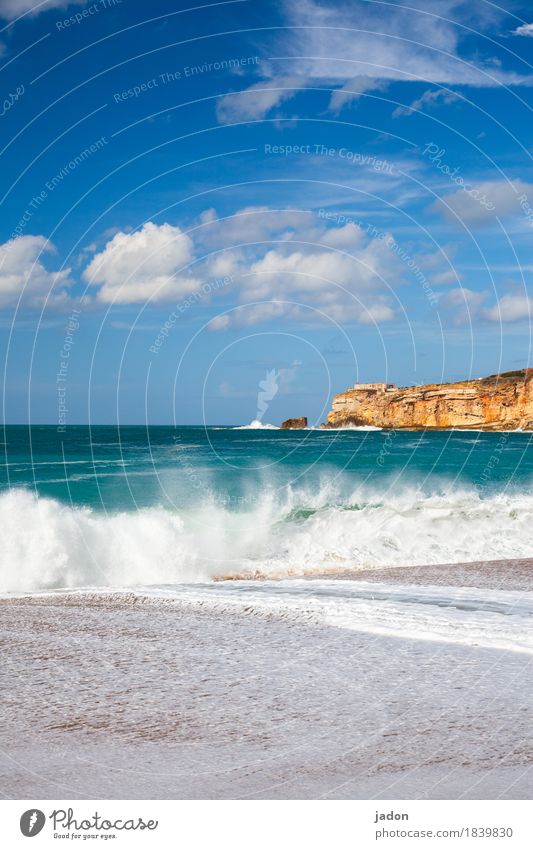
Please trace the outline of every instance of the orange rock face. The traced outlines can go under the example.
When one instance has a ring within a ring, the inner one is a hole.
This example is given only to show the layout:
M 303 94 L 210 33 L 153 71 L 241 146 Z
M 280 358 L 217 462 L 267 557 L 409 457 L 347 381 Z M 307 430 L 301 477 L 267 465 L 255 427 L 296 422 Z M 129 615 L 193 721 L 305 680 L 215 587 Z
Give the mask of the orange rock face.
M 303 416 L 303 417 L 287 419 L 281 425 L 281 429 L 304 429 L 308 427 L 308 421 L 307 417 Z
M 430 429 L 468 428 L 492 431 L 521 429 L 533 431 L 533 369 L 525 369 L 479 379 L 447 384 L 435 384 L 378 391 L 351 389 L 334 397 L 332 409 L 327 418 L 327 427 L 362 426 L 373 426 L 388 429 L 403 429 L 407 430 Z

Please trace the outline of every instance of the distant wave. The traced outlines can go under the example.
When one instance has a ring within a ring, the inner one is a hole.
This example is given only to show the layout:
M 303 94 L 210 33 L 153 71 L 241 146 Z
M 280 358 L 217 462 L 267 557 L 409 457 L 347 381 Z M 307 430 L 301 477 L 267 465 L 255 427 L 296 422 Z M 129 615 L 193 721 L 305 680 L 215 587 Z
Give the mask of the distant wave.
M 238 430 L 250 430 L 248 429 L 257 430 L 277 430 L 281 428 L 271 424 L 264 423 L 256 419 L 246 425 L 241 426 L 237 426 L 233 429 Z
M 344 569 L 401 566 L 526 557 L 533 553 L 533 495 L 527 493 L 501 494 L 484 498 L 474 489 L 458 489 L 442 494 L 424 495 L 415 489 L 391 490 L 386 494 L 352 489 L 353 481 L 348 473 L 340 480 L 327 480 L 306 489 L 278 488 L 264 484 L 236 510 L 209 498 L 185 511 L 172 511 L 156 506 L 135 511 L 107 514 L 87 508 L 75 508 L 23 489 L 14 489 L 0 496 L 0 592 L 24 592 L 59 588 L 110 587 L 203 582 L 222 577 L 284 577 Z

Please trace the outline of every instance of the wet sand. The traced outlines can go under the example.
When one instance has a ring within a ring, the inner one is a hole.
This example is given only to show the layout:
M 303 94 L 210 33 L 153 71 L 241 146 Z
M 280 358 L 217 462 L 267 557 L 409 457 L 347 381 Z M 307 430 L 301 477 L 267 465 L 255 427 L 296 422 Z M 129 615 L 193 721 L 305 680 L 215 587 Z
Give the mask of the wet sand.
M 345 579 L 404 584 L 441 586 L 449 585 L 523 592 L 533 591 L 533 559 L 528 558 L 509 560 L 497 560 L 451 564 L 435 564 L 420 566 L 401 566 L 354 570 L 346 570 L 336 573 L 327 573 L 327 577 L 340 580 Z
M 243 612 L 223 613 L 127 595 L 67 595 L 0 600 L 1 678 L 3 709 L 0 730 L 0 793 L 9 798 L 531 798 L 533 787 L 533 753 L 531 747 L 532 655 L 479 647 L 382 636 Z M 531 568 L 511 568 L 476 566 L 487 582 L 506 579 L 509 590 L 513 570 L 514 589 L 524 588 Z M 408 582 L 428 581 L 439 567 L 413 570 Z M 382 570 L 389 580 L 406 580 L 406 569 Z M 364 580 L 379 579 L 376 572 L 365 572 Z

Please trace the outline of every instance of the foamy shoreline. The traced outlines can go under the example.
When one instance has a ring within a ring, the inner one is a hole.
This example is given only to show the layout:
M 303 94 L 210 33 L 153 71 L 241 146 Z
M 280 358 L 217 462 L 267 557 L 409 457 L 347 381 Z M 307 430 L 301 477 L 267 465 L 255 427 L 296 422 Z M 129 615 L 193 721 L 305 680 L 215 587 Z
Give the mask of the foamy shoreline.
M 3 669 L 6 718 L 1 729 L 0 788 L 10 798 L 459 798 L 530 798 L 533 788 L 529 740 L 533 696 L 530 655 L 488 647 L 380 634 L 335 627 L 300 616 L 196 605 L 124 590 L 44 594 L 0 599 L 1 637 L 7 647 Z M 508 564 L 491 565 L 507 583 L 505 591 L 490 589 L 489 597 L 506 597 L 514 580 L 523 592 L 529 568 L 522 562 L 511 579 Z M 325 591 L 321 580 L 296 581 L 302 592 Z M 421 600 L 430 588 L 417 568 L 419 583 L 411 586 Z M 329 590 L 350 588 L 341 580 L 328 582 Z M 464 616 L 477 615 L 451 610 L 451 624 Z M 413 604 L 404 604 L 399 615 L 409 615 Z M 372 586 L 366 574 L 359 587 Z M 505 626 L 513 617 L 499 616 Z

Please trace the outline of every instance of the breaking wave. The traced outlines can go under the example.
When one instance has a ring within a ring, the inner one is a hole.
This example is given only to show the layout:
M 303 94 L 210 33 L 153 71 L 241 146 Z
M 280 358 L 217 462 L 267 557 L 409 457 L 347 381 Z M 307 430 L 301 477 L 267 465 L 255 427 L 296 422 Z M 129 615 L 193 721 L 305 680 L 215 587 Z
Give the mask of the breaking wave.
M 274 425 L 268 423 L 264 423 L 260 420 L 254 419 L 249 424 L 235 427 L 234 430 L 279 430 L 280 428 Z
M 326 484 L 309 489 L 277 489 L 266 486 L 239 510 L 208 500 L 187 510 L 173 511 L 156 506 L 135 511 L 108 514 L 87 508 L 75 508 L 18 488 L 0 495 L 0 592 L 27 592 L 58 588 L 112 587 L 203 582 L 222 577 L 282 577 L 348 569 L 429 564 L 527 557 L 533 553 L 533 495 L 518 492 L 481 497 L 475 489 L 456 490 L 427 496 L 412 487 L 399 492 L 351 492 L 345 479 L 343 492 Z

